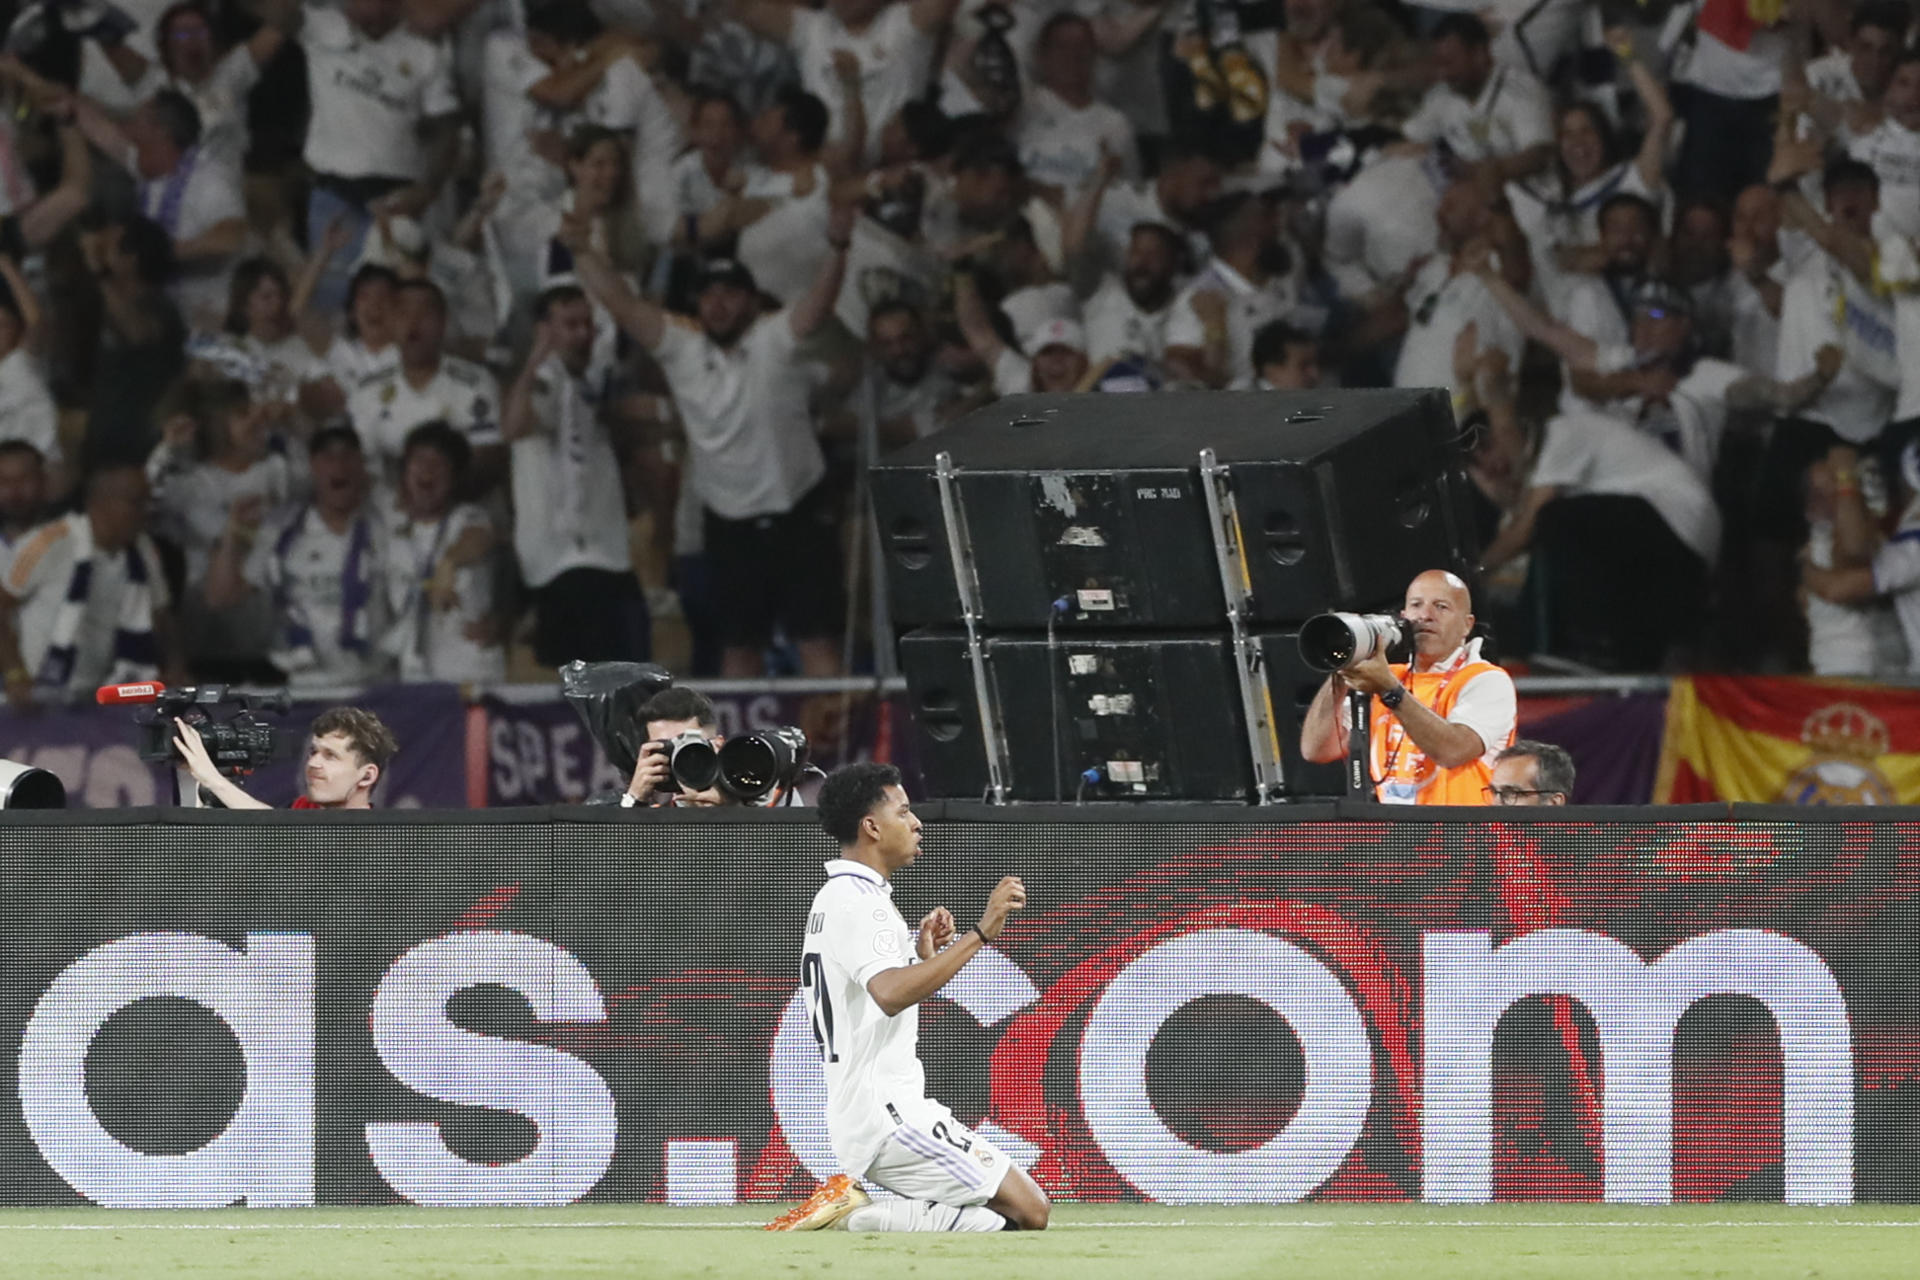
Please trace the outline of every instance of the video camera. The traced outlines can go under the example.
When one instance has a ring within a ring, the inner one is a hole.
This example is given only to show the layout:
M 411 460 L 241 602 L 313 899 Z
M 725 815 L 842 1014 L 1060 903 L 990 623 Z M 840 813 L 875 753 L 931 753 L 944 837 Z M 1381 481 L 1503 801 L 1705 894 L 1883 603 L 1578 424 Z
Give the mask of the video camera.
M 1413 627 L 1404 619 L 1393 615 L 1332 612 L 1314 616 L 1302 624 L 1298 636 L 1298 647 L 1302 659 L 1309 667 L 1322 672 L 1333 672 L 1365 659 L 1386 654 L 1393 646 L 1412 643 Z
M 285 716 L 291 708 L 291 695 L 284 689 L 266 696 L 231 693 L 226 685 L 212 684 L 171 689 L 155 683 L 150 696 L 108 696 L 108 688 L 96 695 L 102 703 L 133 701 L 146 703 L 134 714 L 140 759 L 150 762 L 178 762 L 174 724 L 176 718 L 196 728 L 218 772 L 229 777 L 244 775 L 289 754 L 290 736 L 256 714 L 262 710 Z M 135 688 L 126 685 L 112 687 L 116 692 Z

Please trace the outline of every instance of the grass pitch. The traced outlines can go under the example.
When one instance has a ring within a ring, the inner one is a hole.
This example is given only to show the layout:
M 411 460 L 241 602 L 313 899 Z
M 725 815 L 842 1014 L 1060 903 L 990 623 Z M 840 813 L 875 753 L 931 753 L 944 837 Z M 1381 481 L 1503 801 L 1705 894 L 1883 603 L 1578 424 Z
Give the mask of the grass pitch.
M 660 1280 L 818 1276 L 841 1280 L 904 1280 L 905 1276 L 1064 1280 L 1186 1280 L 1201 1277 L 1377 1277 L 1381 1280 L 1487 1280 L 1496 1276 L 1612 1277 L 1920 1277 L 1920 1209 L 1894 1206 L 1821 1209 L 1721 1205 L 1662 1208 L 1546 1205 L 1431 1208 L 1416 1206 L 1163 1207 L 1058 1206 L 1053 1229 L 1042 1235 L 770 1235 L 755 1229 L 766 1216 L 758 1206 L 707 1210 L 612 1206 L 530 1211 L 386 1209 L 210 1212 L 0 1211 L 0 1276 L 55 1280 L 68 1277 L 249 1277 L 395 1280 L 641 1277 Z

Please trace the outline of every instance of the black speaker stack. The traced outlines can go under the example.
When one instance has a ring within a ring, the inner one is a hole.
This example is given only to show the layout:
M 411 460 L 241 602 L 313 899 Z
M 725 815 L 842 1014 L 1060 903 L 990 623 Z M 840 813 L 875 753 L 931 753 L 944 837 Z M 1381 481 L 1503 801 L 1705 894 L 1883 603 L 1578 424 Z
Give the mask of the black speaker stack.
M 874 465 L 871 491 L 894 624 L 914 629 L 899 642 L 923 773 L 931 796 L 1012 801 L 1128 799 L 1272 802 L 1342 793 L 1343 770 L 1303 763 L 1298 754 L 1298 724 L 1322 677 L 1301 663 L 1294 637 L 1301 621 L 1324 610 L 1395 611 L 1409 580 L 1427 568 L 1464 572 L 1472 554 L 1464 458 L 1445 392 L 1428 390 L 1023 396 L 1000 400 Z

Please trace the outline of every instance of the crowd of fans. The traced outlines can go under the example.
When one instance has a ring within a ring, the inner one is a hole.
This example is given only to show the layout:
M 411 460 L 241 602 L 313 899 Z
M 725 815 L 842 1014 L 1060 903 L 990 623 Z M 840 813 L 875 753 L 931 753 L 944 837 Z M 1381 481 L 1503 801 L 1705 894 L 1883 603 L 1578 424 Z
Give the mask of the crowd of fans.
M 663 620 L 683 622 L 693 673 L 832 672 L 858 661 L 859 464 L 1002 394 L 1445 386 L 1465 432 L 1499 647 L 1624 671 L 1675 665 L 1885 675 L 1920 659 L 1920 323 L 1920 55 L 1905 2 L 1502 0 L 1487 9 L 1360 0 L 707 0 L 184 0 L 31 0 L 14 8 L 0 63 L 0 664 L 15 707 L 151 672 L 334 688 L 397 678 L 488 682 L 573 658 L 645 657 Z

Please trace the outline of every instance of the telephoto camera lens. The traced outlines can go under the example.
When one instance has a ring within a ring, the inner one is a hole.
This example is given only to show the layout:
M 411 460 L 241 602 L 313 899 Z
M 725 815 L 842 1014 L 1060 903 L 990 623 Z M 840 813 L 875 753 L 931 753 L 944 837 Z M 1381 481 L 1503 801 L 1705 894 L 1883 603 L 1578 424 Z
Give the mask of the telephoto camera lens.
M 669 779 L 659 789 L 664 792 L 679 791 L 705 791 L 713 788 L 719 776 L 719 759 L 712 742 L 699 730 L 687 730 L 664 743 L 669 765 Z
M 778 787 L 790 787 L 807 760 L 808 746 L 805 734 L 795 726 L 783 726 L 730 739 L 720 749 L 718 755 L 720 786 L 731 794 L 746 801 L 759 799 Z
M 1402 620 L 1390 615 L 1335 612 L 1316 615 L 1302 624 L 1298 638 L 1298 647 L 1303 661 L 1311 668 L 1325 673 L 1340 670 L 1355 661 L 1382 653 L 1403 638 Z

